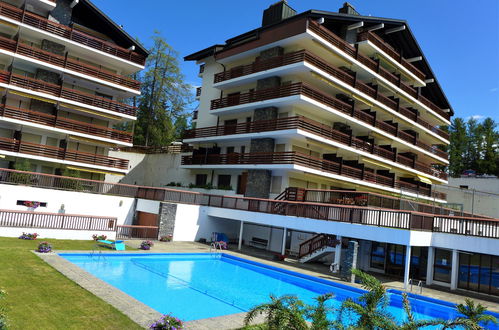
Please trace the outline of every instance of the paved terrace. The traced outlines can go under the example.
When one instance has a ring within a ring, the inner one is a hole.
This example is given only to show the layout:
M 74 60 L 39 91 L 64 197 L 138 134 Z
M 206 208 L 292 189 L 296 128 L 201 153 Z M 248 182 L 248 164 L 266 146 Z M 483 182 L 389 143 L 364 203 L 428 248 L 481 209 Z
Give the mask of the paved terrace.
M 60 272 L 81 286 L 112 305 L 143 327 L 146 327 L 161 315 L 156 311 L 114 287 L 96 278 L 80 268 L 55 254 L 39 254 L 40 257 Z M 281 262 L 272 260 L 274 253 L 267 251 L 244 246 L 241 251 L 236 251 L 236 246 L 230 246 L 226 253 L 265 264 L 345 284 L 339 277 L 330 273 L 327 265 L 317 264 L 301 264 L 295 259 L 288 258 Z M 423 296 L 444 300 L 454 303 L 462 303 L 466 297 L 471 297 L 492 311 L 499 312 L 499 297 L 495 297 L 461 290 L 451 292 L 447 289 L 435 286 L 423 289 Z M 211 250 L 208 245 L 194 242 L 156 242 L 151 251 L 126 251 L 126 253 L 207 253 Z M 186 322 L 187 329 L 234 329 L 242 326 L 245 313 Z M 403 282 L 392 278 L 375 274 L 388 288 L 403 290 Z M 138 248 L 142 240 L 125 241 L 128 246 Z M 89 253 L 89 251 L 60 251 L 65 253 L 74 252 Z M 348 283 L 352 286 L 359 287 L 361 285 Z M 110 251 L 108 253 L 121 253 Z

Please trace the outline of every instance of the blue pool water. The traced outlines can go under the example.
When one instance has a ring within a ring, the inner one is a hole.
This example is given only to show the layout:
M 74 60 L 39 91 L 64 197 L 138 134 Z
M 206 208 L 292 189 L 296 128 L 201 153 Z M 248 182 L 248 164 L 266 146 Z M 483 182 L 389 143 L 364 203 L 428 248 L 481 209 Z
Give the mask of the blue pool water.
M 114 286 L 161 313 L 170 313 L 185 321 L 245 312 L 257 304 L 269 301 L 269 294 L 277 296 L 288 294 L 296 295 L 308 304 L 314 303 L 314 297 L 324 293 L 334 292 L 334 298 L 331 302 L 331 307 L 339 307 L 342 301 L 349 297 L 356 298 L 365 291 L 356 288 L 246 260 L 225 254 L 102 254 L 98 256 L 89 254 L 59 254 L 63 257 L 104 281 Z M 417 318 L 423 319 L 432 318 L 452 319 L 456 314 L 452 304 L 411 294 L 411 303 Z M 403 320 L 401 291 L 390 290 L 391 302 L 388 310 L 399 320 Z

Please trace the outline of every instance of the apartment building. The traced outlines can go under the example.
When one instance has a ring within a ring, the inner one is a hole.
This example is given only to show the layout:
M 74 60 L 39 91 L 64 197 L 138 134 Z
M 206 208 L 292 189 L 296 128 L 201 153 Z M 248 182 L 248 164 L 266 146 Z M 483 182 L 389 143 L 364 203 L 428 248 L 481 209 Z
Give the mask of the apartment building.
M 336 12 L 311 10 L 298 14 L 283 0 L 264 10 L 261 27 L 186 56 L 185 60 L 199 63 L 202 84 L 197 93 L 200 105 L 194 116 L 195 128 L 185 132 L 184 141 L 194 147 L 193 153 L 183 157 L 181 166 L 195 175 L 196 186 L 220 187 L 233 190 L 244 197 L 210 197 L 207 202 L 211 207 L 207 213 L 211 218 L 228 220 L 219 230 L 239 237 L 239 244 L 249 244 L 284 254 L 295 252 L 303 262 L 319 259 L 329 253 L 332 270 L 348 271 L 351 267 L 402 277 L 407 286 L 410 279 L 448 287 L 497 294 L 497 220 L 481 218 L 445 207 L 446 194 L 434 190 L 435 185 L 447 184 L 447 174 L 438 168 L 449 163 L 445 148 L 449 143 L 449 137 L 443 127 L 449 125 L 453 111 L 414 35 L 404 20 L 362 16 L 347 2 Z
M 18 162 L 30 165 L 32 171 L 60 175 L 69 170 L 77 171 L 81 177 L 100 180 L 108 173 L 122 175 L 128 172 L 128 160 L 108 156 L 108 150 L 113 147 L 132 145 L 132 124 L 136 117 L 136 108 L 127 101 L 134 96 L 140 95 L 140 83 L 131 77 L 143 68 L 148 52 L 121 28 L 88 0 L 0 0 L 0 91 L 2 95 L 0 112 L 0 168 L 15 168 Z
M 359 15 L 348 3 L 337 13 L 311 10 L 298 15 L 286 2 L 281 1 L 269 7 L 264 13 L 261 27 L 190 55 L 184 59 L 199 62 L 202 86 L 198 91 L 200 105 L 195 117 L 196 128 L 186 132 L 184 141 L 197 147 L 191 156 L 184 157 L 182 166 L 196 172 L 196 183 L 200 185 L 208 182 L 216 186 L 229 186 L 248 197 L 274 197 L 288 187 L 315 189 L 340 189 L 369 191 L 445 204 L 445 194 L 434 192 L 433 185 L 447 183 L 447 173 L 438 170 L 438 165 L 448 164 L 448 154 L 440 148 L 449 144 L 448 134 L 440 128 L 449 124 L 453 111 L 406 21 Z

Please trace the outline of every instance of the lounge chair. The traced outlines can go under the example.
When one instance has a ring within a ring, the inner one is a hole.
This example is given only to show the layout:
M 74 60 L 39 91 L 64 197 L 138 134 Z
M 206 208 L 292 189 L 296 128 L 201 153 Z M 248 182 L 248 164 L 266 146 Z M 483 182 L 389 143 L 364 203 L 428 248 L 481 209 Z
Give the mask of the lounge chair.
M 123 240 L 112 241 L 106 240 L 99 240 L 96 242 L 103 244 L 105 245 L 103 246 L 111 247 L 109 248 L 114 249 L 118 251 L 124 251 L 125 249 L 125 245 Z

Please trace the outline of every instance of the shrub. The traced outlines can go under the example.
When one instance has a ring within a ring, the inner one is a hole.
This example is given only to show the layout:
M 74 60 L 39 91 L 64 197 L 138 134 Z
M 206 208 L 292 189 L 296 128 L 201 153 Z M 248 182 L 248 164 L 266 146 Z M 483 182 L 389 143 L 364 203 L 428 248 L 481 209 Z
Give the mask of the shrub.
M 31 175 L 28 173 L 11 173 L 10 178 L 12 182 L 20 184 L 27 184 L 31 182 Z M 31 165 L 31 163 L 26 159 L 25 159 L 21 161 L 16 161 L 14 165 L 14 169 L 20 171 L 24 171 L 28 172 L 32 170 Z
M 7 324 L 6 311 L 4 306 L 2 305 L 0 305 L 0 330 L 6 330 L 7 328 Z M 0 300 L 4 298 L 6 296 L 6 292 L 4 290 L 0 289 Z
M 176 183 L 172 181 L 173 182 L 169 182 L 168 184 L 165 185 L 168 186 L 176 186 Z
M 81 181 L 77 180 L 69 179 L 61 179 L 61 186 L 65 189 L 80 191 L 82 191 L 84 188 Z M 66 177 L 77 178 L 81 178 L 81 176 L 80 171 L 76 170 L 66 169 L 63 170 L 62 176 Z
M 40 235 L 36 233 L 26 233 L 22 232 L 24 233 L 20 236 L 19 235 L 19 239 L 30 240 L 36 240 L 36 238 Z
M 52 251 L 52 247 L 50 243 L 46 242 L 41 242 L 38 246 L 37 252 L 44 253 L 48 253 Z
M 167 315 L 163 315 L 159 320 L 153 323 L 149 326 L 150 329 L 165 330 L 184 329 L 184 327 L 183 322 L 179 319 L 168 314 Z
M 99 235 L 97 234 L 93 234 L 95 235 L 92 235 L 93 240 L 95 241 L 102 240 L 106 240 L 107 238 L 107 236 L 103 234 Z
M 155 245 L 154 244 L 152 241 L 148 240 L 146 241 L 142 241 L 141 246 L 140 244 L 140 249 L 145 250 L 150 250 L 151 247 Z
M 164 242 L 168 242 L 172 241 L 173 236 L 171 234 L 169 235 L 161 236 L 160 239 L 160 241 Z

